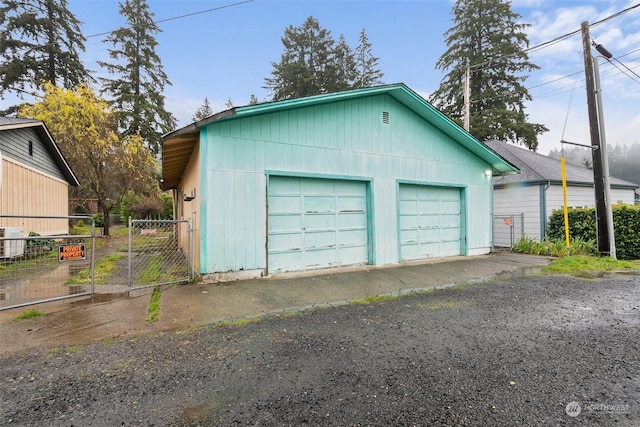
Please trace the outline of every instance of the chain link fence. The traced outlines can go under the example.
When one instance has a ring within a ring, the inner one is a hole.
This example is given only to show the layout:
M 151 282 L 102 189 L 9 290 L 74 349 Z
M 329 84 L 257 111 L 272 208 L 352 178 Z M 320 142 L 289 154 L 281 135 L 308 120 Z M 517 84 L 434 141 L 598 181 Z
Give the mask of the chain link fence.
M 193 277 L 193 272 L 191 259 L 192 249 L 192 240 L 190 222 L 186 220 L 135 220 L 129 219 L 129 251 L 128 282 L 130 288 L 141 288 L 154 286 L 189 282 Z
M 493 246 L 500 248 L 510 248 L 524 236 L 524 213 L 517 213 L 519 214 L 501 215 L 495 215 L 493 218 Z
M 94 295 L 94 269 L 95 225 L 92 217 L 82 216 L 32 216 L 0 215 L 0 310 L 13 308 L 68 298 Z M 85 234 L 70 234 L 69 230 L 76 225 L 82 225 L 74 229 Z

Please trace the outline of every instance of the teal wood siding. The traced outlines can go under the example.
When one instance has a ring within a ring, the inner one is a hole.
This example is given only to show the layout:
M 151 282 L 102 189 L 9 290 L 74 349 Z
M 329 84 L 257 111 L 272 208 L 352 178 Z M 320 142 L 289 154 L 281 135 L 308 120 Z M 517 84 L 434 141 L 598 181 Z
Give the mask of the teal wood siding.
M 367 97 L 269 113 L 257 116 L 217 121 L 202 129 L 200 134 L 202 194 L 201 273 L 208 273 L 267 268 L 267 192 L 267 175 L 296 174 L 300 176 L 335 179 L 346 177 L 370 182 L 370 213 L 372 244 L 370 262 L 376 264 L 399 263 L 397 191 L 399 181 L 428 185 L 456 186 L 461 190 L 461 237 L 464 248 L 463 255 L 474 249 L 490 248 L 490 219 L 491 179 L 485 175 L 487 164 L 390 96 L 382 94 Z M 383 112 L 389 113 L 389 124 L 382 123 Z

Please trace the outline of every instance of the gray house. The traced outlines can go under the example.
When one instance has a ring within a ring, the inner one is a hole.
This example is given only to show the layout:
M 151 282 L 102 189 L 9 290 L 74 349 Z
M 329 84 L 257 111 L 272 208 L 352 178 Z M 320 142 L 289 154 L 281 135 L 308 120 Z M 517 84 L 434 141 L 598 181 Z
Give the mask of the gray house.
M 0 215 L 18 215 L 39 216 L 43 218 L 22 218 L 18 219 L 0 218 L 0 234 L 11 229 L 20 228 L 24 233 L 33 232 L 44 235 L 68 234 L 68 221 L 64 220 L 44 218 L 51 216 L 67 216 L 69 212 L 69 186 L 79 186 L 78 181 L 47 128 L 42 121 L 29 119 L 0 117 L 0 149 L 2 178 L 0 184 Z
M 497 247 L 508 247 L 524 235 L 537 239 L 543 239 L 546 233 L 548 219 L 553 211 L 564 207 L 561 168 L 561 161 L 517 146 L 494 140 L 484 144 L 518 168 L 522 173 L 497 176 L 493 177 L 493 244 Z M 566 163 L 567 203 L 569 207 L 594 207 L 595 201 L 593 171 L 584 167 Z M 611 196 L 614 203 L 634 204 L 636 191 L 640 185 L 610 176 Z

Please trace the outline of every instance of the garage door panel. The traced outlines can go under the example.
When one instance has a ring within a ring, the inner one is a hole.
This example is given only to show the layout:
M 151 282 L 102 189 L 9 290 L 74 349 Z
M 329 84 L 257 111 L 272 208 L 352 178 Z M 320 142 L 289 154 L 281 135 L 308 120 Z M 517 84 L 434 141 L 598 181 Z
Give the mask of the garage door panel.
M 278 180 L 271 180 L 269 183 L 269 191 L 271 195 L 299 195 L 301 190 L 301 183 L 299 178 L 291 177 L 278 177 Z
M 323 231 L 309 232 L 305 233 L 305 243 L 304 247 L 306 251 L 308 249 L 321 248 L 331 248 L 335 247 L 336 243 L 336 232 L 332 230 L 333 231 Z
M 301 250 L 303 246 L 302 241 L 302 235 L 297 231 L 293 232 L 282 232 L 278 233 L 270 234 L 268 243 L 268 247 L 270 251 L 278 252 L 289 251 Z
M 311 231 L 316 230 L 331 229 L 335 229 L 336 224 L 336 220 L 335 216 L 332 212 L 324 213 L 311 213 L 305 212 L 305 216 L 299 216 L 299 220 L 303 223 L 303 230 Z
M 326 179 L 302 178 L 297 178 L 300 183 L 300 187 L 303 193 L 307 195 L 323 195 L 321 194 L 331 195 L 335 194 L 335 181 Z
M 399 224 L 400 255 L 402 260 L 418 259 L 422 258 L 457 255 L 461 252 L 460 224 L 460 190 L 456 188 L 404 184 L 399 186 L 399 209 L 400 213 Z
M 365 229 L 353 229 L 351 230 L 341 230 L 337 232 L 337 244 L 340 246 L 361 246 L 365 245 L 367 241 Z
M 279 215 L 272 215 L 270 218 L 270 223 L 274 230 L 286 231 L 287 230 L 294 230 L 299 231 L 302 227 L 302 218 L 299 214 L 297 215 L 286 215 L 283 214 Z
M 269 209 L 271 213 L 284 213 L 301 212 L 301 200 L 299 196 L 285 195 L 277 195 L 269 198 Z
M 440 208 L 437 200 L 433 201 L 433 200 L 424 201 L 426 200 L 421 200 L 419 201 L 418 202 L 418 207 L 417 211 L 418 213 L 429 214 L 438 214 Z
M 334 212 L 334 197 L 315 195 L 311 196 L 305 196 L 303 200 L 304 200 L 304 209 L 307 213 L 320 212 Z
M 269 272 L 276 272 L 300 270 L 363 263 L 368 263 L 367 197 L 366 192 L 367 187 L 365 182 L 308 178 L 270 177 L 269 183 L 268 252 Z M 296 233 L 297 239 L 282 236 L 286 230 L 286 236 Z M 286 257 L 287 251 L 291 251 L 291 258 Z M 282 210 L 273 212 L 273 206 Z M 291 219 L 291 224 L 287 223 L 287 219 Z
M 360 213 L 355 213 L 339 213 L 336 218 L 337 224 L 338 229 L 344 228 L 348 228 L 357 227 L 363 229 L 365 229 L 367 225 L 367 220 L 366 216 L 364 212 Z
M 341 212 L 347 212 L 351 211 L 366 212 L 366 197 L 346 196 L 338 196 L 337 199 L 337 210 Z

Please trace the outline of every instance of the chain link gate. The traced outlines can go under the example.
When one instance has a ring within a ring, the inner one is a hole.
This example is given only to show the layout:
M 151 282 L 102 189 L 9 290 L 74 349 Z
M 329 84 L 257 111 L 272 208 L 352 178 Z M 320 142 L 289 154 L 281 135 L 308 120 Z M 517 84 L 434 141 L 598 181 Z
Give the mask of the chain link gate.
M 20 307 L 63 299 L 94 295 L 95 224 L 93 218 L 86 216 L 50 216 L 0 215 L 0 310 Z M 69 226 L 76 226 L 75 230 L 85 234 L 69 234 Z M 40 235 L 32 230 L 48 230 L 46 235 Z M 82 221 L 83 227 L 78 227 Z
M 524 213 L 517 213 L 519 214 L 495 215 L 493 218 L 493 247 L 499 247 L 510 248 L 524 236 Z
M 134 220 L 129 218 L 128 282 L 129 288 L 134 289 L 189 282 L 193 278 L 192 241 L 190 220 Z

